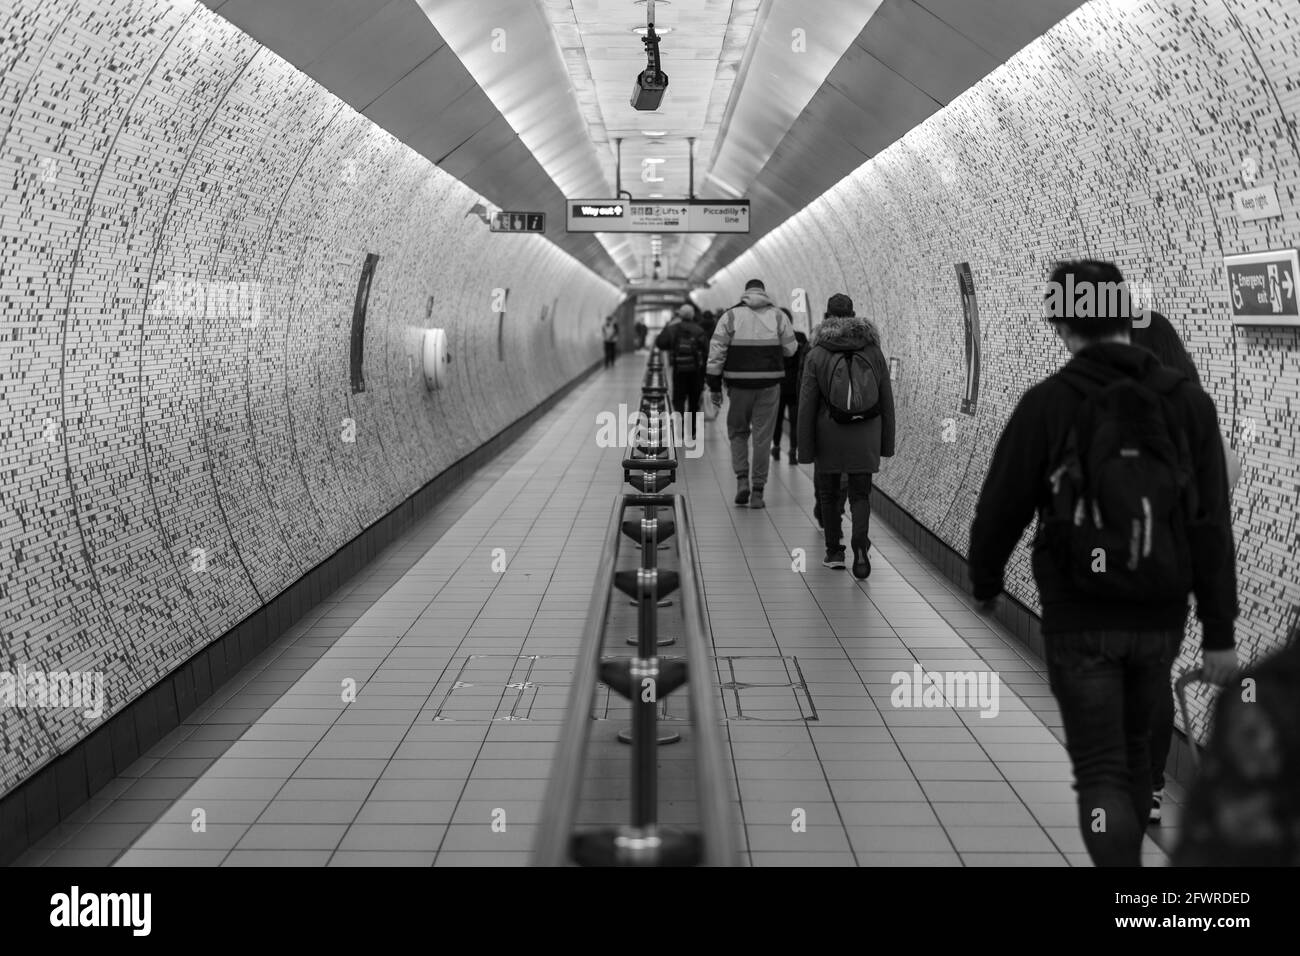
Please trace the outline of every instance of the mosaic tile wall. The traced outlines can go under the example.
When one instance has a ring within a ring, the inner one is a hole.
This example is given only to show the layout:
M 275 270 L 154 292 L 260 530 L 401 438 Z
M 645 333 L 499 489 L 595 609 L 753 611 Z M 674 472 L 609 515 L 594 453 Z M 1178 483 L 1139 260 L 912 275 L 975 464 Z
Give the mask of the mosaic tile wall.
M 0 706 L 0 793 L 81 738 L 205 644 L 247 616 L 443 470 L 600 359 L 599 319 L 617 303 L 619 292 L 539 236 L 492 235 L 467 210 L 482 198 L 397 141 L 206 8 L 188 0 L 6 0 L 0 6 L 0 550 L 0 673 L 103 671 L 106 697 L 100 718 L 84 718 L 81 709 Z M 366 254 L 378 254 L 364 338 L 365 392 L 352 393 L 349 373 L 352 314 Z M 423 329 L 445 328 L 452 359 L 443 389 L 426 390 L 419 351 Z M 509 290 L 500 360 L 494 290 Z
M 886 151 L 867 162 L 714 279 L 705 307 L 729 305 L 753 274 L 791 301 L 802 287 L 819 316 L 829 293 L 846 290 L 881 327 L 887 353 L 901 360 L 899 455 L 885 466 L 879 485 L 949 544 L 964 554 L 976 500 L 1000 429 L 1025 388 L 1064 363 L 1068 354 L 1040 322 L 1042 286 L 1055 259 L 1084 255 L 1114 259 L 1138 286 L 1149 281 L 1155 305 L 1178 325 L 1245 468 L 1233 498 L 1241 611 L 1237 638 L 1244 659 L 1254 659 L 1278 645 L 1300 599 L 1300 419 L 1300 330 L 1294 327 L 1232 327 L 1223 255 L 1300 247 L 1300 4 L 1290 0 L 1094 0 Z M 983 374 L 975 416 L 959 412 L 965 385 L 963 319 L 955 265 L 971 264 L 982 326 Z M 1253 175 L 1254 186 L 1274 184 L 1284 215 L 1255 222 L 1239 221 L 1232 203 Z M 1037 598 L 1023 541 L 1008 572 L 1007 590 L 1036 610 Z M 1180 670 L 1199 646 L 1199 627 L 1191 624 Z M 1193 731 L 1202 733 L 1205 708 L 1198 700 Z

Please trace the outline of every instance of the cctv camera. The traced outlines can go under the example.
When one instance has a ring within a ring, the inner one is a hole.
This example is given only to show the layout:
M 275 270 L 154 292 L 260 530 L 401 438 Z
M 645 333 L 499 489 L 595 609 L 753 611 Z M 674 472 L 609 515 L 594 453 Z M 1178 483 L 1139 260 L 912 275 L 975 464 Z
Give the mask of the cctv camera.
M 659 43 L 660 38 L 654 31 L 653 24 L 650 24 L 642 41 L 645 46 L 647 55 L 647 68 L 638 74 L 631 100 L 632 107 L 639 111 L 653 111 L 658 109 L 668 85 L 668 77 L 660 68 Z

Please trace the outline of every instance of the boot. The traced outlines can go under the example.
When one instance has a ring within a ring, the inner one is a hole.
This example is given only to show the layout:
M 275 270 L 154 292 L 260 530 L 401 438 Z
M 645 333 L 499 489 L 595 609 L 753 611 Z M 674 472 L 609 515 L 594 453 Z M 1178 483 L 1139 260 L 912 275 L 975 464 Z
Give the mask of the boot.
M 734 504 L 743 506 L 748 504 L 750 500 L 750 488 L 748 476 L 740 476 L 738 479 L 738 488 Z

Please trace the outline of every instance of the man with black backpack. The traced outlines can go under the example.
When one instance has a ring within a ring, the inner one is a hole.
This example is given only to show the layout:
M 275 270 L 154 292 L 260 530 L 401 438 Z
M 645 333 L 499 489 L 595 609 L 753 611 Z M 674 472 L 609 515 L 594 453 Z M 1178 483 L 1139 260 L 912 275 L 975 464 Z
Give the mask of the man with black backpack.
M 1129 341 L 1133 316 L 1122 274 L 1112 263 L 1086 260 L 1056 265 L 1046 294 L 1048 320 L 1073 357 L 1060 371 L 1027 390 L 1012 414 L 994 452 L 971 529 L 969 564 L 974 596 L 989 613 L 1002 588 L 1004 567 L 1032 516 L 1039 515 L 1031 562 L 1039 590 L 1049 681 L 1061 713 L 1078 796 L 1079 824 L 1092 861 L 1099 866 L 1138 866 L 1152 795 L 1149 743 L 1151 716 L 1161 694 L 1168 695 L 1170 671 L 1184 633 L 1190 591 L 1203 627 L 1203 675 L 1220 685 L 1234 675 L 1237 663 L 1233 635 L 1237 606 L 1227 472 L 1212 399 L 1180 373 Z
M 869 529 L 872 474 L 879 471 L 881 457 L 893 457 L 895 440 L 895 413 L 888 364 L 880 347 L 880 333 L 869 320 L 855 316 L 851 297 L 838 293 L 829 299 L 824 320 L 815 331 L 815 342 L 804 363 L 798 407 L 797 447 L 799 463 L 815 463 L 814 478 L 826 542 L 825 568 L 844 569 L 846 564 L 841 535 L 843 506 L 842 475 L 847 475 L 847 492 L 852 519 L 853 574 L 860 580 L 871 574 Z
M 684 302 L 676 311 L 673 318 L 654 340 L 656 348 L 666 351 L 673 369 L 671 391 L 672 406 L 681 418 L 686 439 L 693 439 L 705 381 L 705 359 L 709 342 L 705 331 L 695 320 L 695 305 Z

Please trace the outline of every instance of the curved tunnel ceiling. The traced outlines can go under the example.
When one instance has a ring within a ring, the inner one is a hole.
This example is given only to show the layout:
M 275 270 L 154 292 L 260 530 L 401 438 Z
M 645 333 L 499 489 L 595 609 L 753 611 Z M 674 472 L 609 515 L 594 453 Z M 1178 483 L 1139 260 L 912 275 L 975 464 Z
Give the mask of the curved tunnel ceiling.
M 414 0 L 203 0 L 204 4 L 324 86 L 350 106 L 502 209 L 547 210 L 547 238 L 605 279 L 622 287 L 627 278 L 595 235 L 566 235 L 563 217 L 564 194 L 497 109 Z
M 645 62 L 634 27 L 645 20 L 645 5 L 631 0 L 203 0 L 208 6 L 322 84 L 364 115 L 502 208 L 547 211 L 547 237 L 603 277 L 621 285 L 648 274 L 650 236 L 566 234 L 564 198 L 615 194 L 615 140 L 622 139 L 622 185 L 638 197 L 680 198 L 689 192 L 687 136 L 695 137 L 695 193 L 706 198 L 750 198 L 751 234 L 664 236 L 662 271 L 703 284 L 767 233 L 938 110 L 1078 7 L 1084 0 L 818 0 L 658 0 L 655 9 L 670 86 L 660 111 L 637 114 L 628 104 L 633 78 Z M 662 181 L 642 182 L 645 159 L 663 159 L 652 169 Z
M 1084 0 L 884 0 L 745 191 L 752 202 L 749 235 L 716 236 L 694 265 L 690 277 L 698 284 L 704 283 L 767 234 L 862 164 L 938 111 L 1078 7 Z

